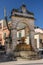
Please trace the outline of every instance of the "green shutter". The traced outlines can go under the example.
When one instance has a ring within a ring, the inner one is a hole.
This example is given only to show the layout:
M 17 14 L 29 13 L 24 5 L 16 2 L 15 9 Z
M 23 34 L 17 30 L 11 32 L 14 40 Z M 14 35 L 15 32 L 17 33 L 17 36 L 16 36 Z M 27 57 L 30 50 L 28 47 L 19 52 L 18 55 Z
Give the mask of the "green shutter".
M 21 32 L 19 32 L 19 38 L 21 38 Z

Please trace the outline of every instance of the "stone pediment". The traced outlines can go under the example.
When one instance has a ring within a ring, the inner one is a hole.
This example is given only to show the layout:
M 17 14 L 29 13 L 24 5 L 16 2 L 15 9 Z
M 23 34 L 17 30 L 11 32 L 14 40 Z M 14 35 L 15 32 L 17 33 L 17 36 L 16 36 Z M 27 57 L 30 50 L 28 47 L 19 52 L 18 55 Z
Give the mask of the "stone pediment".
M 27 10 L 26 6 L 24 5 L 23 5 L 18 9 L 13 8 L 11 12 L 11 16 L 9 17 L 14 16 L 23 17 L 35 19 L 34 17 L 34 13 L 31 12 Z

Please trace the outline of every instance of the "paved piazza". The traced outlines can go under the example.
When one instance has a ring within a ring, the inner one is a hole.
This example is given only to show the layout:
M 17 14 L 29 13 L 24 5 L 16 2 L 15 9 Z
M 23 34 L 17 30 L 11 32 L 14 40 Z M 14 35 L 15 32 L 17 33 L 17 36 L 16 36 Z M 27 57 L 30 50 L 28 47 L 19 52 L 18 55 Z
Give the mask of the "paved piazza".
M 43 65 L 43 59 L 39 60 L 35 60 L 23 61 L 25 60 L 21 61 L 17 61 L 5 62 L 0 63 L 0 65 Z
M 22 65 L 43 65 L 43 63 L 31 63 L 29 64 L 19 64 Z
M 13 63 L 10 65 L 43 65 L 43 63 L 34 63 L 22 64 L 13 64 Z M 0 65 L 5 65 L 6 64 L 7 65 L 7 63 L 3 63 L 1 64 L 0 62 Z M 9 65 L 9 64 L 8 63 L 8 65 Z

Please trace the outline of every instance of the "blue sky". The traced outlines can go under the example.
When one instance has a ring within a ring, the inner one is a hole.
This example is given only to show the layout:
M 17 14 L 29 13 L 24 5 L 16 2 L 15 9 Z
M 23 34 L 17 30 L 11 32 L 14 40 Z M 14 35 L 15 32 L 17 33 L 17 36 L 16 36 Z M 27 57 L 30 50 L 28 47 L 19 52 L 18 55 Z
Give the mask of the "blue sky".
M 34 13 L 34 17 L 36 18 L 35 23 L 35 25 L 40 26 L 38 27 L 43 28 L 43 0 L 0 0 L 0 19 L 3 19 L 4 17 L 4 8 L 6 8 L 7 12 L 7 16 L 10 16 L 11 10 L 14 8 L 19 8 L 23 3 L 26 4 L 28 10 Z

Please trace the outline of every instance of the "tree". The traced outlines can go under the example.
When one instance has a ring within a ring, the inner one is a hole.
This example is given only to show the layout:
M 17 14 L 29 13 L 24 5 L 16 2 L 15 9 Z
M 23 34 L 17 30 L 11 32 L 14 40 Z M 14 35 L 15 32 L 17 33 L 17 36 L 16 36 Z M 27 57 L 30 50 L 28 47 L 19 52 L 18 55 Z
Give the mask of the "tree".
M 4 7 L 4 16 L 6 23 L 7 28 L 10 33 L 9 35 L 10 43 L 12 43 L 11 32 L 11 28 L 9 28 L 8 23 L 8 21 L 6 13 L 6 9 Z

